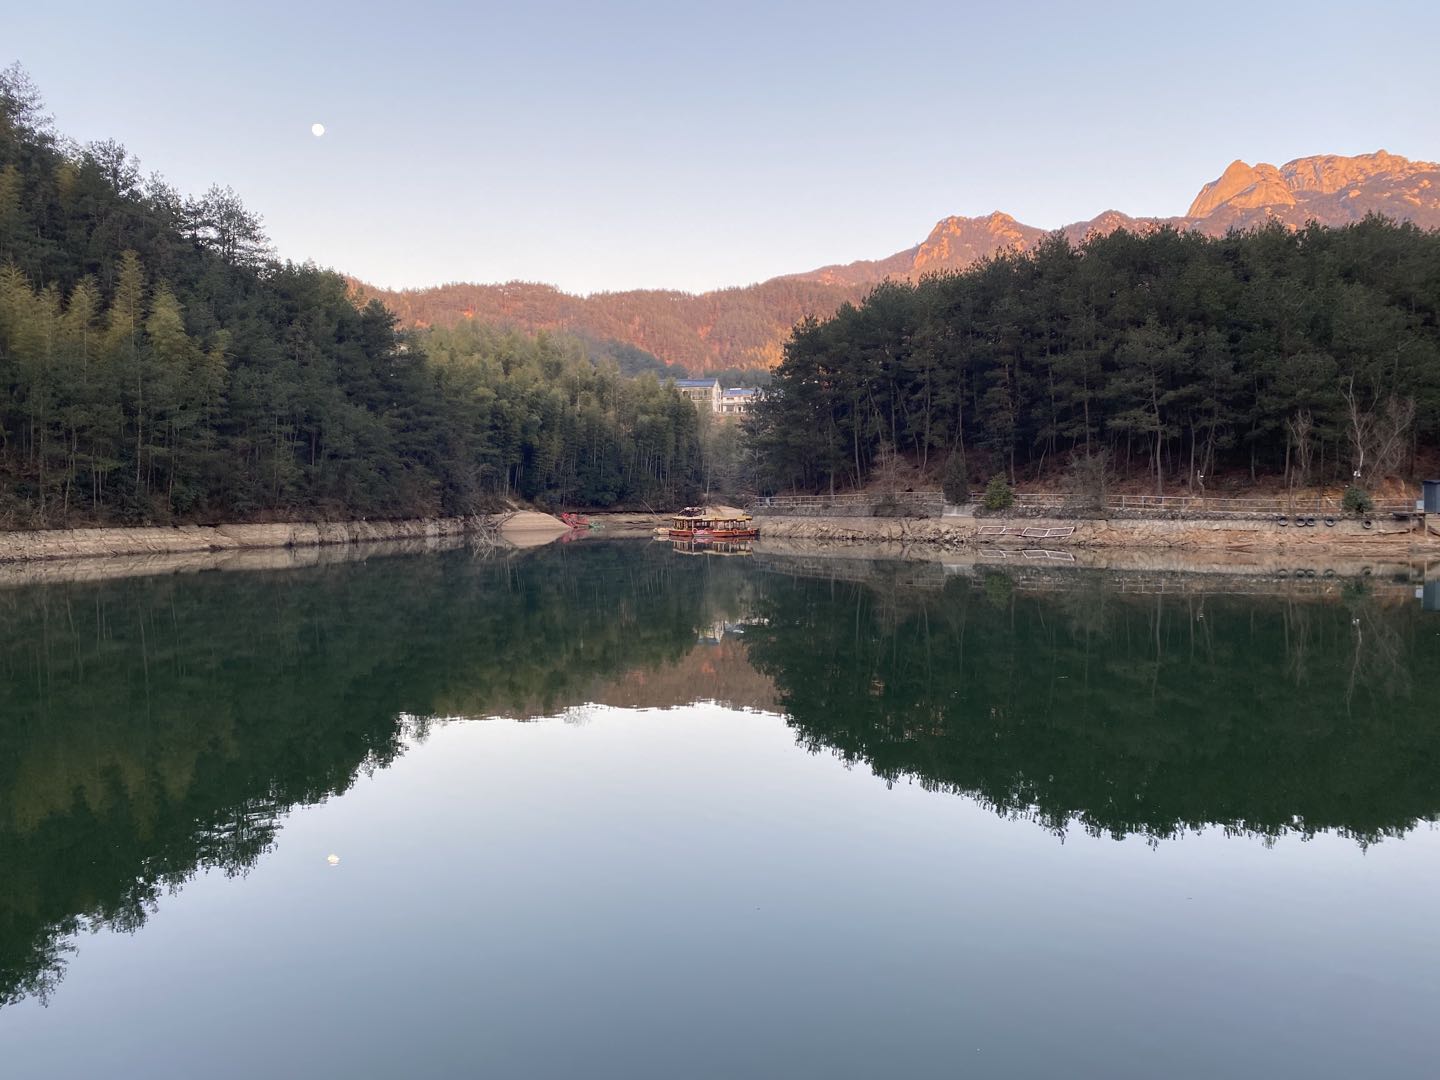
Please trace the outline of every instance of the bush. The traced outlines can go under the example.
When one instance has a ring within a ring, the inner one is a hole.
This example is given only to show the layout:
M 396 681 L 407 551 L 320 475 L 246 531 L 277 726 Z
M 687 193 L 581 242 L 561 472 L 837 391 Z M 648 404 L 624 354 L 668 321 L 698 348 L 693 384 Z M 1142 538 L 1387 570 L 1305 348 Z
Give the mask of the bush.
M 985 491 L 983 503 L 986 510 L 1002 510 L 1010 508 L 1014 503 L 1014 494 L 1003 474 L 998 473 L 990 478 Z
M 958 452 L 951 455 L 946 465 L 942 479 L 942 488 L 946 502 L 956 505 L 964 505 L 970 500 L 968 472 L 963 454 Z
M 1350 485 L 1345 491 L 1342 498 L 1342 507 L 1345 512 L 1353 516 L 1360 517 L 1367 515 L 1373 511 L 1374 503 L 1369 493 L 1357 485 Z

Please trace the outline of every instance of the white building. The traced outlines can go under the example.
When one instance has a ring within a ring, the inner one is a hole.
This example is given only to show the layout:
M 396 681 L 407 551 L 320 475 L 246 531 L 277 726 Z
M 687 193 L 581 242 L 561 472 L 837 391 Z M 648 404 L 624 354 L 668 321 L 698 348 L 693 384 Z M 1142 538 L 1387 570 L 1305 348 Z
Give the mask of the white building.
M 697 409 L 721 416 L 742 416 L 748 414 L 761 396 L 761 389 L 753 387 L 736 387 L 722 389 L 717 378 L 677 380 L 675 384 L 677 390 L 696 405 Z
M 697 409 L 716 413 L 720 412 L 721 388 L 718 379 L 693 379 L 677 380 L 675 384 L 677 390 L 696 405 Z
M 761 396 L 760 388 L 748 387 L 734 387 L 722 390 L 718 412 L 723 415 L 742 416 L 748 414 Z

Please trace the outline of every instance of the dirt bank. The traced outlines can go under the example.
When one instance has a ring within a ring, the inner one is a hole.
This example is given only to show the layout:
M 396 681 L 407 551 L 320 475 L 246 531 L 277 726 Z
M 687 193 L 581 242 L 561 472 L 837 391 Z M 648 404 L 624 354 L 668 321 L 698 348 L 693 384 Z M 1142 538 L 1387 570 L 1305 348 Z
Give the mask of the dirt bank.
M 968 517 L 905 519 L 842 517 L 795 517 L 767 515 L 759 521 L 762 538 L 856 542 L 926 543 L 946 547 L 980 545 L 1007 548 L 1150 548 L 1195 550 L 1212 549 L 1251 554 L 1325 552 L 1360 558 L 1417 554 L 1440 554 L 1440 536 L 1419 531 L 1411 522 L 1376 519 L 1367 531 L 1359 521 L 1343 520 L 1327 527 L 1321 518 L 1314 527 L 1281 526 L 1270 520 L 1148 520 L 1124 519 L 1092 520 L 1034 518 Z
M 504 516 L 500 523 L 500 535 L 513 546 L 524 548 L 534 547 L 549 543 L 561 536 L 571 532 L 571 527 L 552 515 L 531 511 L 515 511 Z
M 228 552 L 253 549 L 309 548 L 403 540 L 422 542 L 465 535 L 474 525 L 468 518 L 441 518 L 404 520 L 325 523 L 296 522 L 292 523 L 22 531 L 0 533 L 0 563 L 41 560 Z M 500 522 L 500 536 L 520 547 L 554 539 L 569 529 L 552 515 L 518 511 Z

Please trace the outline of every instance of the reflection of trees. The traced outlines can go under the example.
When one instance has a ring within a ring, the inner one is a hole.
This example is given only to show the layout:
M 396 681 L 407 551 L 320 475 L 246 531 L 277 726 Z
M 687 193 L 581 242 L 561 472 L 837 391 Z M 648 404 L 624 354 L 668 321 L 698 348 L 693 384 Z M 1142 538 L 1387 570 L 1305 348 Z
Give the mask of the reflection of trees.
M 463 553 L 267 574 L 228 574 L 0 591 L 0 1002 L 51 992 L 61 976 L 70 937 L 87 926 L 138 928 L 164 895 L 204 868 L 241 875 L 273 845 L 279 818 L 293 805 L 313 803 L 347 790 L 360 773 L 392 762 L 435 716 L 551 712 L 584 699 L 590 685 L 629 667 L 673 661 L 693 646 L 697 627 L 733 612 L 735 567 L 692 568 L 642 546 L 589 543 L 509 561 L 475 561 Z
M 751 660 L 774 679 L 802 745 L 866 762 L 885 779 L 914 778 L 927 787 L 970 794 L 1004 814 L 1028 817 L 1060 833 L 1077 825 L 1095 834 L 1169 836 L 1210 825 L 1264 836 L 1334 830 L 1368 843 L 1440 814 L 1440 725 L 1432 724 L 1430 703 L 1440 691 L 1433 632 L 1415 609 L 1274 599 L 1109 594 L 1081 574 L 1074 593 L 1001 592 L 992 580 L 952 580 L 942 596 L 913 597 L 908 615 L 900 621 L 863 586 L 776 579 L 760 606 L 766 622 L 749 636 Z
M 1353 642 L 1345 698 L 1347 706 L 1352 703 L 1358 686 L 1385 687 L 1391 696 L 1410 698 L 1414 689 L 1408 663 L 1409 655 L 1400 625 L 1362 584 L 1346 590 L 1346 607 L 1350 615 Z

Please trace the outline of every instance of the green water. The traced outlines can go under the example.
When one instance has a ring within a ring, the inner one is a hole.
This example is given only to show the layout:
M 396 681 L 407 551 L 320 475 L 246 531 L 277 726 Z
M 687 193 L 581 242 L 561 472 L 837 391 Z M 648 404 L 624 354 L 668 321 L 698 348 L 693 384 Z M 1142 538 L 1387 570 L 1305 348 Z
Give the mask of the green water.
M 584 542 L 496 560 L 461 551 L 275 572 L 216 573 L 0 590 L 0 1075 L 64 1077 L 434 1076 L 577 1077 L 1168 1076 L 1432 1077 L 1440 973 L 1440 620 L 1386 581 L 1276 582 L 1270 595 L 1087 573 L 942 572 L 939 568 L 687 557 L 648 543 Z

